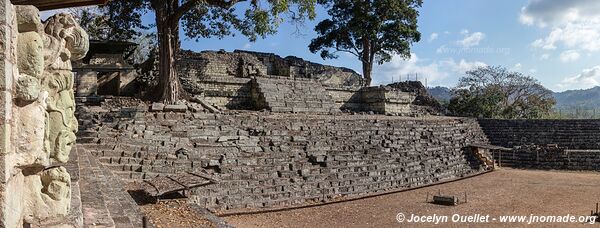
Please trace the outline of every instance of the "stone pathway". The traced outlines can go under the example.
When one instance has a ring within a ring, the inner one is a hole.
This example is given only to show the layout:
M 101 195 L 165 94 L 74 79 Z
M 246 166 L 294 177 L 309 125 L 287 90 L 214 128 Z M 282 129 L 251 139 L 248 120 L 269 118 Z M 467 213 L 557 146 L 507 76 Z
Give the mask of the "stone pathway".
M 85 227 L 130 227 L 134 228 L 143 227 L 143 214 L 135 202 L 127 192 L 121 183 L 119 178 L 112 174 L 108 169 L 104 168 L 98 160 L 82 147 L 80 145 L 77 149 L 81 178 L 79 182 L 80 186 L 83 216 L 84 218 L 83 222 Z

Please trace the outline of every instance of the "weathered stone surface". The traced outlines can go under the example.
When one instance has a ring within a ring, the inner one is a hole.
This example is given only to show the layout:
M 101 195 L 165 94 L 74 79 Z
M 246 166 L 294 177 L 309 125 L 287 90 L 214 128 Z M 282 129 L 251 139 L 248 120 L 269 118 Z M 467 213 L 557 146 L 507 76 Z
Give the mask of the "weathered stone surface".
M 18 32 L 21 33 L 31 32 L 42 33 L 43 31 L 43 25 L 39 22 L 41 22 L 39 11 L 36 7 L 29 5 L 15 5 L 18 27 Z
M 277 77 L 265 78 L 261 77 L 253 79 L 252 86 L 252 94 L 254 106 L 256 110 L 264 109 L 268 109 L 275 112 L 315 113 L 330 113 L 339 112 L 340 110 L 336 108 L 332 99 L 325 89 L 318 81 L 310 79 L 300 79 L 292 80 L 285 78 L 275 78 Z
M 71 149 L 75 141 L 75 133 L 78 128 L 77 120 L 74 115 L 75 109 L 74 93 L 73 88 L 74 76 L 72 72 L 71 60 L 77 60 L 84 57 L 89 47 L 89 38 L 86 32 L 80 27 L 72 16 L 68 14 L 61 13 L 49 18 L 45 23 L 46 40 L 45 44 L 45 69 L 44 76 L 46 77 L 44 87 L 49 92 L 48 105 L 48 137 L 47 139 L 51 158 L 58 162 L 64 163 L 67 159 Z
M 80 114 L 79 119 L 99 118 L 113 122 L 92 121 L 89 125 L 82 125 L 84 129 L 94 129 L 100 143 L 93 142 L 83 146 L 99 159 L 101 163 L 127 181 L 146 179 L 185 171 L 210 173 L 220 179 L 220 183 L 193 190 L 191 199 L 200 206 L 222 210 L 296 205 L 316 201 L 328 201 L 340 196 L 352 197 L 365 194 L 424 185 L 480 172 L 481 165 L 471 152 L 463 149 L 470 144 L 487 142 L 474 119 L 448 118 L 414 118 L 367 115 L 345 115 L 285 114 L 264 112 L 216 113 L 176 113 L 162 112 L 148 113 L 141 111 L 134 120 L 121 114 L 118 110 L 105 113 L 98 113 L 86 108 Z M 134 128 L 153 132 L 141 138 Z
M 73 78 L 70 60 L 82 57 L 86 50 L 88 40 L 87 35 L 69 14 L 61 14 L 51 17 L 44 26 L 40 20 L 39 12 L 35 7 L 25 6 L 13 7 L 8 0 L 0 0 L 0 23 L 1 31 L 0 46 L 2 50 L 1 77 L 3 91 L 1 96 L 2 104 L 0 109 L 2 124 L 1 137 L 2 154 L 0 158 L 2 178 L 0 189 L 1 214 L 0 227 L 40 226 L 51 220 L 52 226 L 61 226 L 60 219 L 69 214 L 71 203 L 71 177 L 64 167 L 52 163 L 68 161 L 70 151 L 75 141 L 75 133 L 77 129 L 77 121 L 74 117 Z M 64 224 L 75 224 L 68 222 Z
M 35 32 L 26 32 L 24 33 L 19 33 L 19 37 L 18 54 L 18 64 L 19 70 L 21 74 L 26 74 L 34 77 L 38 79 L 41 79 L 44 66 L 43 40 L 39 33 Z
M 510 148 L 523 145 L 532 144 L 536 145 L 557 144 L 562 147 L 570 149 L 600 149 L 600 134 L 594 134 L 600 131 L 600 121 L 596 120 L 578 120 L 574 119 L 570 120 L 566 119 L 560 120 L 507 120 L 485 119 L 477 120 L 484 131 L 489 137 L 492 144 Z
M 19 78 L 16 83 L 15 98 L 19 100 L 27 102 L 31 102 L 37 100 L 39 96 L 41 88 L 40 84 L 38 79 L 34 77 L 28 75 L 22 74 Z
M 187 110 L 187 105 L 180 104 L 178 105 L 165 105 L 164 107 L 164 111 L 170 112 L 168 111 L 175 112 L 186 112 Z
M 163 111 L 165 107 L 165 104 L 163 103 L 153 103 L 150 109 L 150 110 L 155 112 L 159 111 Z

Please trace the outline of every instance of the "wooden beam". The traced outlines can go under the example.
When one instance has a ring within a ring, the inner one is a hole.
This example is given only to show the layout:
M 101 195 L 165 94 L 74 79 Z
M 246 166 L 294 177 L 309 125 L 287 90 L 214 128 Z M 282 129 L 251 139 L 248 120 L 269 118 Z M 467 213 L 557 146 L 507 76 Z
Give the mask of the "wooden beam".
M 37 7 L 40 11 L 48 10 L 66 8 L 86 6 L 97 5 L 102 5 L 106 4 L 109 0 L 10 0 L 15 5 L 33 5 Z

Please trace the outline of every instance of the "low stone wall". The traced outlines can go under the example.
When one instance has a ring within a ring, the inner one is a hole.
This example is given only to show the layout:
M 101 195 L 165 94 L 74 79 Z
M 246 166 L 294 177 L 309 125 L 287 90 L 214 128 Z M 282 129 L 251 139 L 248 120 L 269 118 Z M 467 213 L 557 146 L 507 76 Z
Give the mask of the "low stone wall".
M 509 147 L 531 144 L 541 145 L 554 144 L 571 149 L 600 149 L 600 120 L 506 120 L 480 119 L 478 122 L 492 144 L 500 146 Z
M 534 169 L 559 170 L 583 170 L 600 171 L 600 150 L 568 150 L 564 148 L 560 148 L 531 145 L 527 145 L 523 146 L 520 146 L 510 151 L 494 151 L 494 158 L 498 164 L 504 167 Z
M 468 144 L 488 142 L 475 120 L 458 118 L 416 118 L 370 115 L 345 115 L 273 114 L 266 112 L 227 112 L 223 114 L 197 113 L 147 112 L 149 106 L 141 104 L 128 108 L 81 107 L 79 141 L 84 148 L 96 156 L 103 165 L 125 180 L 131 181 L 184 171 L 207 172 L 222 180 L 217 184 L 197 189 L 192 192 L 192 200 L 201 206 L 216 210 L 282 207 L 335 200 L 342 198 L 419 186 L 457 178 L 480 172 L 481 163 L 465 148 Z

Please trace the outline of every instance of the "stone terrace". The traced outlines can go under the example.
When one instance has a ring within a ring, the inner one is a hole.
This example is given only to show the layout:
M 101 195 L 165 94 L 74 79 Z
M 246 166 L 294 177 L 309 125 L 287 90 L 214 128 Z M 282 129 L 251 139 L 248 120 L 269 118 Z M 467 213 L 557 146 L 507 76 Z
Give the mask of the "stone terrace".
M 267 78 L 258 77 L 253 79 L 254 87 L 253 95 L 258 103 L 257 108 L 266 108 L 275 112 L 313 113 L 320 113 L 341 112 L 336 108 L 331 96 L 318 81 L 310 79 L 305 79 L 273 78 L 275 77 Z
M 274 114 L 267 112 L 228 112 L 224 114 L 198 113 L 148 112 L 148 105 L 140 104 L 125 108 L 79 107 L 80 124 L 79 143 L 97 157 L 102 164 L 126 181 L 132 181 L 185 171 L 206 172 L 214 175 L 222 182 L 192 192 L 192 199 L 201 206 L 216 210 L 283 207 L 315 202 L 323 202 L 398 189 L 414 187 L 457 178 L 481 172 L 481 163 L 463 148 L 471 143 L 483 143 L 488 142 L 474 119 L 436 117 L 426 118 L 413 118 L 367 115 L 341 115 Z

